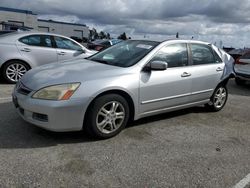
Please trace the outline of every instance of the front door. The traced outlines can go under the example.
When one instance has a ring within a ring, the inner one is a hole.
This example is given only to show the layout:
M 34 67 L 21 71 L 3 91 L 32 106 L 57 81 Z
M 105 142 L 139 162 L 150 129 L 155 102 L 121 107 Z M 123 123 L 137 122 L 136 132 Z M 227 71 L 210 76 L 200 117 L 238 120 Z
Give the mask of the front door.
M 83 50 L 82 47 L 73 41 L 66 38 L 62 37 L 55 36 L 54 38 L 57 50 L 58 57 L 58 61 L 60 61 L 72 59 L 78 56 L 83 54 Z
M 153 57 L 149 63 L 153 61 L 164 61 L 168 63 L 168 67 L 167 70 L 161 71 L 142 71 L 140 77 L 140 111 L 141 115 L 153 113 L 163 109 L 171 108 L 188 103 L 188 98 L 190 94 L 191 90 L 191 79 L 190 68 L 188 65 L 188 58 L 187 45 L 183 43 L 179 43 L 177 44 L 171 44 L 164 47 Z

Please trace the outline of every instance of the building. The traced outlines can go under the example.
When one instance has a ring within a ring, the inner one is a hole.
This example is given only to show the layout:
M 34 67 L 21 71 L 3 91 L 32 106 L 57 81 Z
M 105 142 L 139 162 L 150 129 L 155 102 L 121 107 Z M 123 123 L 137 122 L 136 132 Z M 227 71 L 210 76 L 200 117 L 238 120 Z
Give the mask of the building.
M 25 10 L 17 9 L 12 8 L 0 7 L 0 30 L 9 30 L 28 29 L 32 29 L 40 31 L 55 33 L 67 36 L 81 39 L 85 38 L 89 38 L 90 31 L 88 27 L 86 25 L 82 24 L 69 23 L 50 20 L 46 20 L 38 19 L 36 14 L 29 10 Z
M 82 24 L 69 23 L 61 22 L 50 20 L 46 20 L 38 19 L 38 29 L 39 31 L 50 32 L 65 35 L 69 37 L 76 37 L 82 39 L 83 37 L 85 38 L 89 38 L 89 32 L 90 32 L 87 26 Z

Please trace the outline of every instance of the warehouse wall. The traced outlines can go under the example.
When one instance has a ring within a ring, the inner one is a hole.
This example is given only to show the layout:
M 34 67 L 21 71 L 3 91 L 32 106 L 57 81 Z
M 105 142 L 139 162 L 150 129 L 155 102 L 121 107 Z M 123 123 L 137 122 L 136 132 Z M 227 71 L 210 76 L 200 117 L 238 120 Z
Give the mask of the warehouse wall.
M 11 23 L 18 22 L 19 22 L 24 24 L 24 26 L 29 27 L 36 29 L 37 29 L 37 16 L 33 14 L 28 14 L 15 12 L 1 11 L 0 9 L 0 22 L 4 22 L 15 21 Z M 0 29 L 2 29 L 1 27 Z
M 0 6 L 0 30 L 9 30 L 3 27 L 8 27 L 1 23 L 2 22 L 10 24 L 32 28 L 39 31 L 55 33 L 63 35 L 70 37 L 73 36 L 77 37 L 81 39 L 84 37 L 85 38 L 89 38 L 89 36 L 90 32 L 88 27 L 82 24 L 66 23 L 62 22 L 58 22 L 50 20 L 43 20 L 37 19 L 37 15 L 32 13 L 32 11 L 16 9 L 1 7 Z
M 88 38 L 89 36 L 90 31 L 89 31 L 88 27 L 82 25 L 78 25 L 63 23 L 56 23 L 52 21 L 44 21 L 38 20 L 38 30 L 43 31 L 49 30 L 49 32 L 54 33 L 61 34 L 69 37 L 74 36 L 81 38 L 83 37 Z

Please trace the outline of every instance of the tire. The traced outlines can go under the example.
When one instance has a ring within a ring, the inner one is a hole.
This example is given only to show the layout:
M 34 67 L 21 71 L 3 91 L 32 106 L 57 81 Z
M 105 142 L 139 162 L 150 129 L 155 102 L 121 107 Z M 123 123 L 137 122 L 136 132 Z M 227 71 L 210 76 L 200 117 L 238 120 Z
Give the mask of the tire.
M 87 132 L 92 136 L 98 138 L 105 139 L 110 138 L 120 133 L 122 130 L 126 125 L 129 119 L 129 106 L 127 102 L 122 96 L 115 94 L 106 94 L 108 95 L 101 96 L 94 100 L 89 109 L 86 115 L 85 127 Z
M 235 83 L 238 85 L 243 85 L 247 82 L 246 81 L 236 77 L 235 79 Z
M 3 77 L 6 82 L 13 84 L 17 83 L 18 80 L 30 69 L 28 65 L 22 61 L 14 60 L 6 63 L 3 67 Z
M 217 87 L 214 92 L 211 98 L 209 103 L 207 105 L 206 103 L 206 108 L 210 111 L 216 112 L 221 110 L 225 105 L 227 101 L 228 95 L 228 91 L 225 85 L 221 85 Z

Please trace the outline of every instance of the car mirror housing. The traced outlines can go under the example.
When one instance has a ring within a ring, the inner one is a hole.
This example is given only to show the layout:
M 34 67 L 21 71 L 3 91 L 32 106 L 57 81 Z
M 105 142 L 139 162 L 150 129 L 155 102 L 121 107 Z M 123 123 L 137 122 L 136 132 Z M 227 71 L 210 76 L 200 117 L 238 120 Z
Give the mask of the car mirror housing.
M 86 50 L 82 48 L 78 50 L 80 53 L 86 53 Z
M 152 61 L 150 64 L 150 69 L 152 70 L 161 71 L 166 70 L 168 66 L 167 62 L 163 61 Z

